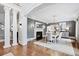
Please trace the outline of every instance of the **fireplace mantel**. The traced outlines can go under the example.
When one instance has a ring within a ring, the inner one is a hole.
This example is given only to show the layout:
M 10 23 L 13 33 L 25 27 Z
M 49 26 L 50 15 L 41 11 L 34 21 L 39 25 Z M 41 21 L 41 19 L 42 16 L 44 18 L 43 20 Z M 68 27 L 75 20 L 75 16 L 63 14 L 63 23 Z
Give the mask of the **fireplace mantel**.
M 34 36 L 36 40 L 36 33 L 41 31 L 44 36 L 44 32 L 42 28 L 37 28 L 35 29 L 34 30 Z
M 41 28 L 37 28 L 33 30 L 37 31 L 43 31 L 43 29 Z

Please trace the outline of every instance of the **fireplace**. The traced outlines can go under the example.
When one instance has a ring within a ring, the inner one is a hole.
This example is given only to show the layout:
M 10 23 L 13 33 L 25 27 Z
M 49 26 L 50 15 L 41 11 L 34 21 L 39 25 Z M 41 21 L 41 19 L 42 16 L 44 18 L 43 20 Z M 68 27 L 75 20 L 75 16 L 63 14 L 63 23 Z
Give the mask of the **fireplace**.
M 42 38 L 42 31 L 38 31 L 40 32 L 36 32 L 36 40 L 41 40 Z

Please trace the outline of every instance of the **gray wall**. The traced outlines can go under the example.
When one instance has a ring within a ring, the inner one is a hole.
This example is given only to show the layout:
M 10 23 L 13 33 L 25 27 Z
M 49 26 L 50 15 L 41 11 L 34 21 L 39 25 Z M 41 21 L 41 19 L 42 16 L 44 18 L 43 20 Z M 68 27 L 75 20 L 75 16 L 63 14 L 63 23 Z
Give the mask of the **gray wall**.
M 33 38 L 34 36 L 34 27 L 31 26 L 32 24 L 33 26 L 35 22 L 33 22 L 35 21 L 28 18 L 27 21 L 27 38 Z
M 0 7 L 0 25 L 4 25 L 4 21 L 5 17 L 4 11 L 3 7 L 4 8 L 1 4 Z M 4 39 L 4 31 L 0 29 L 0 38 L 1 40 Z
M 74 21 L 68 21 L 70 22 L 66 22 L 66 26 L 67 26 L 71 27 L 69 29 L 69 36 L 75 36 L 75 32 L 76 28 L 75 25 L 76 27 L 76 22 Z
M 4 6 L 0 5 L 0 25 L 3 24 L 4 26 L 5 20 L 5 15 Z M 1 30 L 0 28 L 0 38 L 1 40 L 4 39 L 4 30 Z M 10 16 L 10 23 L 11 21 L 10 25 L 11 25 L 13 21 L 12 22 L 13 18 L 12 15 L 12 11 L 11 9 Z
M 46 34 L 47 28 L 47 24 L 39 21 L 28 18 L 27 19 L 27 38 L 34 38 L 34 27 L 30 26 L 33 25 L 35 26 L 35 22 L 43 23 L 42 24 L 40 27 L 39 25 L 40 29 L 42 26 L 43 25 L 45 25 L 44 34 Z
M 4 14 L 1 14 L 0 12 L 0 25 L 4 25 Z M 0 39 L 3 39 L 4 37 L 4 31 L 0 29 Z

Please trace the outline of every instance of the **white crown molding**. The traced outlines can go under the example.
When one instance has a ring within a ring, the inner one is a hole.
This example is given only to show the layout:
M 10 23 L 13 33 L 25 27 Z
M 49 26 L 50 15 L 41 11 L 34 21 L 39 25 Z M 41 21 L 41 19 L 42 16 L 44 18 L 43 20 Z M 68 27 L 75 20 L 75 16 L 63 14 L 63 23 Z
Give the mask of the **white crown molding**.
M 1 3 L 2 6 L 3 4 L 4 8 L 6 6 L 17 10 L 20 11 L 22 9 L 20 7 L 14 4 L 10 3 Z
M 24 16 L 28 16 L 26 15 L 30 13 L 28 12 L 30 12 L 35 8 L 44 3 L 39 3 L 37 4 L 36 4 L 32 6 L 27 9 L 23 9 L 26 10 L 22 13 L 24 13 Z

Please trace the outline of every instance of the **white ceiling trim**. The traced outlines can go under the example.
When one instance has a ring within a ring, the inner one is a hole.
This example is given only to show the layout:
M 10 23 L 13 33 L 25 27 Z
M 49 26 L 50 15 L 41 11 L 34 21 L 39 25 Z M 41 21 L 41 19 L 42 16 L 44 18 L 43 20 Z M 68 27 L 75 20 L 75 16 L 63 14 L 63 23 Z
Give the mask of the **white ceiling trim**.
M 43 4 L 37 7 L 31 11 L 28 15 L 29 18 L 31 18 L 42 21 L 46 23 L 51 23 L 55 22 L 55 18 L 54 20 L 53 16 L 56 16 L 56 22 L 65 21 L 69 21 L 73 20 L 77 18 L 79 14 L 79 4 L 77 3 L 55 3 L 57 4 L 53 3 L 55 4 L 51 3 L 53 4 L 50 3 L 48 4 Z
M 33 4 L 29 3 L 31 4 L 27 3 L 27 7 L 26 5 L 23 5 L 23 7 L 21 11 L 23 12 L 24 16 L 28 16 L 26 15 L 33 10 L 35 8 L 42 4 L 43 3 L 31 3 Z M 22 6 L 22 5 L 21 4 L 21 6 Z
M 15 9 L 19 11 L 22 9 L 20 7 L 12 3 L 0 3 L 5 7 L 6 6 L 12 8 L 13 9 Z

